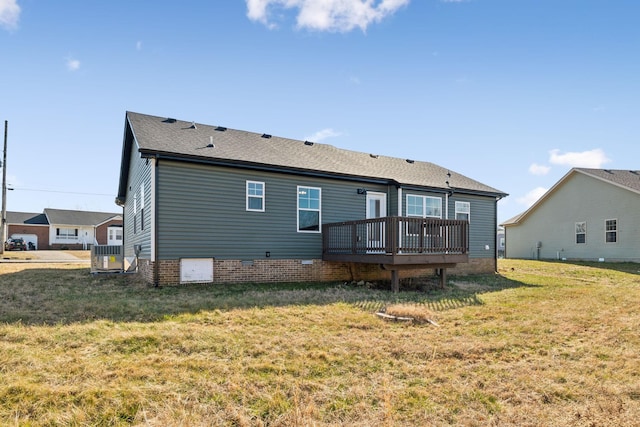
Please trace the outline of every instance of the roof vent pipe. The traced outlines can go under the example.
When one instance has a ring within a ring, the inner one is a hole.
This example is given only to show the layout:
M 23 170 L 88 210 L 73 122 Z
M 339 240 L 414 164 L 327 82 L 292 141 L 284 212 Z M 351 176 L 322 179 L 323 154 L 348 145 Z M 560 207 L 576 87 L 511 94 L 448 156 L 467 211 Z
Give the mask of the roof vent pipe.
M 197 128 L 196 124 L 193 120 L 190 127 L 192 129 L 197 129 Z

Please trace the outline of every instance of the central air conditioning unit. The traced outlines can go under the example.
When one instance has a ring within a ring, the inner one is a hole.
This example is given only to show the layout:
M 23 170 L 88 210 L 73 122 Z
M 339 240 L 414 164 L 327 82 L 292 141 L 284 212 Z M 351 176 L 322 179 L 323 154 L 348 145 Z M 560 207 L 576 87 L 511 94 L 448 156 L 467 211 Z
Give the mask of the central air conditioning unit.
M 123 246 L 119 245 L 94 245 L 91 249 L 91 273 L 110 272 L 118 272 L 123 270 Z

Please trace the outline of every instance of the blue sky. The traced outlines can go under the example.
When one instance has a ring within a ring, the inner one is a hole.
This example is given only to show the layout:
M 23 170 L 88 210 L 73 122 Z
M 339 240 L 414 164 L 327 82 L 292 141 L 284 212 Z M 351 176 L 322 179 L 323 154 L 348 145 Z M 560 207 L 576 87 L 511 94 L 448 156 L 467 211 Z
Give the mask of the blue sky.
M 619 169 L 640 169 L 640 2 L 633 0 L 293 0 L 108 2 L 21 0 L 0 0 L 0 120 L 9 122 L 7 172 L 9 188 L 6 207 L 11 211 L 41 212 L 45 207 L 120 212 L 115 203 L 126 110 L 331 144 L 341 148 L 433 162 L 510 194 L 499 203 L 499 222 L 521 213 L 574 166 Z

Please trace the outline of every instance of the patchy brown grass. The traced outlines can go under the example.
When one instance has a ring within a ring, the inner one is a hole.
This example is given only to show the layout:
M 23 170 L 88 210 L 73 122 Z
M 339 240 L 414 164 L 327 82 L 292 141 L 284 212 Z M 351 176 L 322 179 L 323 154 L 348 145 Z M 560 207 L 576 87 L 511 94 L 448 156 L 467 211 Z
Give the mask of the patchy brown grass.
M 640 280 L 638 264 L 574 264 L 503 260 L 498 275 L 454 278 L 445 291 L 389 293 L 334 285 L 300 284 L 151 288 L 129 277 L 89 276 L 87 266 L 0 264 L 0 425 L 149 425 L 153 426 L 208 425 L 333 426 L 337 425 L 590 426 L 633 426 L 640 417 Z M 383 306 L 432 315 L 441 327 L 381 321 L 373 314 Z

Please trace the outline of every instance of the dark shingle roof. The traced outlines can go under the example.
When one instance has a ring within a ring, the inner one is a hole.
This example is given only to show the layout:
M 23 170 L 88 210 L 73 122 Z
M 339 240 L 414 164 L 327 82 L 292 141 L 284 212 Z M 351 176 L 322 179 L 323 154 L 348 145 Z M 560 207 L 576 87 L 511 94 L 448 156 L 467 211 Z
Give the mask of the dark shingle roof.
M 8 211 L 7 214 L 7 224 L 16 224 L 39 225 L 48 225 L 47 219 L 45 215 L 41 213 L 12 212 Z
M 96 212 L 87 211 L 65 210 L 46 208 L 44 213 L 48 219 L 50 224 L 61 225 L 86 226 L 95 226 L 107 221 L 121 214 L 116 213 Z
M 640 192 L 640 171 L 636 170 L 601 169 L 579 168 L 575 168 L 575 170 L 599 179 L 604 180 L 636 192 Z
M 494 188 L 429 162 L 415 161 L 341 149 L 328 144 L 310 143 L 303 141 L 220 127 L 128 112 L 127 119 L 142 154 L 172 155 L 183 160 L 206 161 L 224 161 L 237 164 L 275 167 L 283 170 L 308 171 L 339 176 L 380 180 L 411 186 L 444 189 L 448 189 L 446 180 L 453 189 L 504 197 L 506 194 Z

